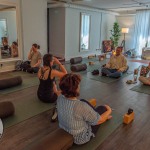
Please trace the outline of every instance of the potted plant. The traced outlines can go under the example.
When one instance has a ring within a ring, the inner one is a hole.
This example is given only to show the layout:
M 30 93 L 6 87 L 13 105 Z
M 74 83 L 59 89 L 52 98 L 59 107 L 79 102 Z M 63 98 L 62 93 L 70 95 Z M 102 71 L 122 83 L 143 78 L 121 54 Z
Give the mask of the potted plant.
M 110 30 L 111 34 L 111 37 L 110 38 L 112 42 L 114 48 L 116 48 L 118 46 L 118 42 L 121 35 L 121 31 L 118 23 L 116 22 L 114 22 L 113 28 L 114 29 Z

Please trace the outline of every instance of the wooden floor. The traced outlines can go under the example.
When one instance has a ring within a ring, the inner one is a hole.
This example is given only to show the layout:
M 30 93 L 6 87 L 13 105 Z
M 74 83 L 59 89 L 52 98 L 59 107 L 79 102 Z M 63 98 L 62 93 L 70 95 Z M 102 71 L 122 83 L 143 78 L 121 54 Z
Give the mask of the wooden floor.
M 130 85 L 126 84 L 126 81 L 133 78 L 133 74 L 128 76 L 115 82 L 108 84 L 103 83 L 85 78 L 83 78 L 81 85 L 81 93 L 80 97 L 85 99 L 96 98 L 98 104 L 107 104 L 111 106 L 114 110 L 114 111 L 118 112 L 122 114 L 122 116 L 127 112 L 128 108 L 133 108 L 135 115 L 135 120 L 131 124 L 127 125 L 122 125 L 117 128 L 96 150 L 150 150 L 150 95 L 145 94 L 136 92 L 130 90 L 134 85 Z M 20 123 L 16 125 L 4 130 L 3 136 L 0 142 L 0 150 L 23 150 L 23 148 L 32 142 L 48 134 L 53 131 L 58 127 L 58 123 L 51 123 L 50 120 L 52 113 L 51 109 L 50 111 L 45 112 L 27 120 Z M 30 93 L 31 95 L 36 94 L 37 86 L 30 88 L 26 89 L 20 92 L 17 92 L 10 94 L 4 96 L 0 95 L 0 101 L 4 101 L 9 100 L 13 101 L 14 98 L 21 98 L 20 93 L 24 98 L 26 95 L 26 93 Z M 135 63 L 131 62 L 133 63 L 129 63 L 130 69 L 132 71 L 141 64 L 136 62 Z

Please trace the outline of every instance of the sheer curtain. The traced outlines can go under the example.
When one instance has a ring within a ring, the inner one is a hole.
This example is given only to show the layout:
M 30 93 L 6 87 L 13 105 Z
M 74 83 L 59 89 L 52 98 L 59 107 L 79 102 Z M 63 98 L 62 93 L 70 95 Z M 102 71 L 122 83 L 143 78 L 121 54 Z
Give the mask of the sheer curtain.
M 135 25 L 134 40 L 134 45 L 137 55 L 141 55 L 142 49 L 144 46 L 145 48 L 146 42 L 149 47 L 150 45 L 150 10 L 146 10 L 140 11 L 141 10 L 137 11 L 135 21 Z

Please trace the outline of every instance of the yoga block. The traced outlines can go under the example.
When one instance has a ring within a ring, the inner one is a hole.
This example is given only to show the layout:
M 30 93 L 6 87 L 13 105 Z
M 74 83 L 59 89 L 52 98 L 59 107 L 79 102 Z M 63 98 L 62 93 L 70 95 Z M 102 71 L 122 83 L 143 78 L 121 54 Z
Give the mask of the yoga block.
M 99 55 L 99 61 L 101 61 L 105 59 L 106 57 L 106 55 L 104 53 L 103 55 Z
M 78 64 L 80 65 L 75 65 L 71 66 L 71 71 L 75 72 L 84 71 L 87 69 L 87 65 L 85 64 Z
M 13 103 L 9 101 L 3 101 L 5 102 L 0 102 L 0 118 L 5 118 L 14 114 L 15 113 L 15 109 Z
M 89 59 L 96 57 L 96 53 L 95 55 L 89 55 L 88 58 Z
M 3 79 L 0 80 L 0 90 L 2 90 L 8 88 L 9 88 L 22 84 L 22 80 L 21 76 L 17 76 L 15 77 Z
M 125 114 L 123 118 L 123 123 L 128 124 L 132 121 L 134 120 L 134 112 L 130 113 L 132 114 Z
M 36 141 L 36 144 L 30 146 L 32 147 L 28 148 L 26 149 L 28 150 L 67 150 L 72 146 L 73 142 L 73 136 L 68 133 L 62 129 L 58 128 L 60 129 L 58 129 L 53 132 L 49 134 L 39 141 Z
M 83 62 L 82 61 L 82 57 L 74 57 L 76 58 L 71 58 L 70 61 L 71 64 L 75 64 Z
M 89 65 L 94 65 L 94 62 L 89 62 Z
M 93 98 L 89 100 L 89 103 L 94 107 L 96 107 L 96 99 Z

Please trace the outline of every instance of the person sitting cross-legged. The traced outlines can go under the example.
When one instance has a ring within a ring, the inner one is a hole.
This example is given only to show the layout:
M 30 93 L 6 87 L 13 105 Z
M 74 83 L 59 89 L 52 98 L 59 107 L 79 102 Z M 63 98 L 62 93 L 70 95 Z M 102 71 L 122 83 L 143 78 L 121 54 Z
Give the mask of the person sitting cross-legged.
M 103 67 L 101 71 L 102 75 L 102 76 L 106 76 L 114 78 L 118 78 L 122 76 L 122 73 L 126 72 L 128 68 L 127 63 L 127 61 L 124 55 L 122 55 L 122 47 L 117 47 L 116 51 L 116 55 L 112 55 L 108 63 L 104 66 Z
M 61 95 L 58 96 L 57 103 L 58 119 L 59 123 L 59 127 L 63 129 L 67 132 L 73 135 L 74 141 L 74 143 L 80 145 L 86 143 L 92 139 L 95 135 L 98 129 L 100 124 L 104 123 L 107 120 L 112 118 L 111 114 L 112 112 L 111 108 L 108 105 L 100 106 L 93 108 L 91 104 L 87 101 L 83 99 L 79 100 L 80 86 L 81 79 L 80 75 L 70 73 L 63 76 L 60 81 L 59 86 L 61 90 Z
M 150 73 L 149 72 L 149 78 L 148 76 L 147 78 L 146 74 L 145 76 L 141 76 L 139 77 L 139 81 L 145 85 L 149 85 L 150 87 Z M 150 62 L 149 63 L 148 67 L 147 65 L 148 71 L 150 72 Z M 148 72 L 147 73 L 148 75 Z

